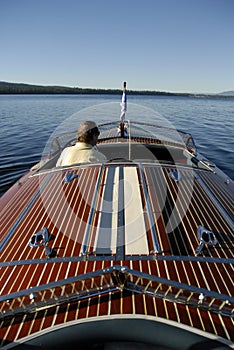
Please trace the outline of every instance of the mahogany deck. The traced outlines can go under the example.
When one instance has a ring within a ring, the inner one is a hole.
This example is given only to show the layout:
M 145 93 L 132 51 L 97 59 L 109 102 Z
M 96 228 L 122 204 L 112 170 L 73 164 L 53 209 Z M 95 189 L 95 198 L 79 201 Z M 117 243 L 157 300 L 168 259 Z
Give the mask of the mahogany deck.
M 180 181 L 175 181 L 170 174 L 176 169 L 168 166 L 161 167 L 153 164 L 115 163 L 97 166 L 78 166 L 71 169 L 62 169 L 36 174 L 20 185 L 19 189 L 9 201 L 5 202 L 0 214 L 1 230 L 0 244 L 1 270 L 1 290 L 0 305 L 1 317 L 0 342 L 2 346 L 44 329 L 70 321 L 87 318 L 116 315 L 142 315 L 158 317 L 196 328 L 222 337 L 228 340 L 234 341 L 233 306 L 234 251 L 233 228 L 233 197 L 227 189 L 227 185 L 217 180 L 213 187 L 213 174 L 203 171 L 197 171 L 181 166 L 179 169 Z M 33 235 L 44 227 L 48 228 L 51 238 L 48 244 L 54 254 L 51 258 L 46 258 L 45 247 L 32 248 L 27 244 Z M 219 243 L 214 246 L 206 245 L 197 257 L 196 250 L 198 246 L 197 229 L 200 224 L 215 234 Z M 35 306 L 29 298 L 30 288 L 38 288 Z M 77 178 L 68 183 L 63 180 L 67 172 L 76 174 Z M 196 288 L 207 292 L 206 299 L 201 301 L 199 297 L 200 293 Z M 225 198 L 220 196 L 219 186 L 225 189 Z M 116 271 L 108 272 L 108 268 L 116 267 Z M 30 313 L 18 312 L 30 308 Z M 71 280 L 82 275 L 82 280 Z M 62 301 L 53 304 L 54 298 Z M 126 267 L 122 272 L 118 266 Z M 125 278 L 124 287 L 120 279 Z M 163 279 L 162 283 L 155 278 Z

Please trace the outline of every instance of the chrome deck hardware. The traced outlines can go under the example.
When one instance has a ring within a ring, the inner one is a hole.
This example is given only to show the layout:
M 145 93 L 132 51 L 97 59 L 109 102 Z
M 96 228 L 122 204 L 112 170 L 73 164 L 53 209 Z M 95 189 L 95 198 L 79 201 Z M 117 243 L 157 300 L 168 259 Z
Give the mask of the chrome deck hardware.
M 29 242 L 29 246 L 31 247 L 35 247 L 44 246 L 48 243 L 49 239 L 49 233 L 47 229 L 48 228 L 43 228 L 38 232 L 34 234 L 33 235 L 30 240 Z
M 210 231 L 204 227 L 200 225 L 197 229 L 197 236 L 199 241 L 199 245 L 196 250 L 196 255 L 200 254 L 204 246 L 204 245 L 208 245 L 215 246 L 218 242 L 218 241 L 214 233 Z
M 79 176 L 76 174 L 70 173 L 66 173 L 66 175 L 64 177 L 64 181 L 67 183 L 69 183 L 73 180 Z
M 10 320 L 24 312 L 31 314 L 54 307 L 83 300 L 90 300 L 90 298 L 117 293 L 121 293 L 124 291 L 145 295 L 152 298 L 166 300 L 178 304 L 182 304 L 194 308 L 198 308 L 202 305 L 202 310 L 208 310 L 209 312 L 232 317 L 233 313 L 233 306 L 234 298 L 228 295 L 207 289 L 165 278 L 131 269 L 128 266 L 116 265 L 107 268 L 83 274 L 76 275 L 68 278 L 18 291 L 5 295 L 0 295 L 0 303 L 9 300 L 10 304 L 0 314 L 0 321 L 6 319 Z M 95 277 L 99 283 L 95 284 L 90 289 L 90 286 Z M 20 307 L 16 308 L 15 303 L 16 298 L 20 303 Z M 24 297 L 29 296 L 30 302 Z
M 28 244 L 29 246 L 33 248 L 40 247 L 44 246 L 46 258 L 48 258 L 55 257 L 56 255 L 55 251 L 47 245 L 49 241 L 51 236 L 47 228 L 45 227 L 38 232 L 34 234 L 33 235 L 30 240 Z
M 175 170 L 176 171 L 171 171 L 169 174 L 172 179 L 176 182 L 180 181 L 181 180 L 181 176 L 179 172 Z

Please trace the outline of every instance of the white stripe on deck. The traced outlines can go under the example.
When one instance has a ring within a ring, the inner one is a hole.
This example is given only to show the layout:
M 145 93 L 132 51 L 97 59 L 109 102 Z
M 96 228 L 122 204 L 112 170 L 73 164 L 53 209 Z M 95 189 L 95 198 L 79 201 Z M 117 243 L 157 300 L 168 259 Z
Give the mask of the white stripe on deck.
M 137 171 L 135 167 L 124 167 L 124 198 L 125 220 L 125 254 L 149 254 L 147 239 L 145 223 L 144 219 L 142 203 L 138 177 L 137 175 Z
M 117 231 L 118 209 L 118 200 L 119 178 L 119 168 L 117 167 L 115 168 L 111 168 L 107 170 L 103 195 L 101 207 L 101 214 L 99 218 L 98 226 L 97 231 L 96 238 L 94 246 L 94 251 L 98 254 L 116 254 Z M 110 176 L 112 171 L 114 171 L 114 177 Z

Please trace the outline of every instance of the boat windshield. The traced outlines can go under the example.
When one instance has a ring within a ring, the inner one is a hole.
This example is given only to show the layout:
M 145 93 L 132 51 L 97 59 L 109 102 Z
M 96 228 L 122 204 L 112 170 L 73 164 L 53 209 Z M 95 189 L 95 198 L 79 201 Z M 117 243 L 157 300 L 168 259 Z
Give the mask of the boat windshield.
M 84 109 L 73 115 L 64 121 L 55 131 L 51 136 L 47 143 L 43 153 L 42 162 L 50 161 L 50 167 L 54 167 L 56 162 L 64 148 L 75 146 L 76 140 L 77 128 L 82 121 L 89 120 L 96 122 L 100 132 L 97 147 L 106 157 L 107 161 L 118 160 L 143 161 L 157 162 L 158 160 L 166 162 L 184 157 L 184 151 L 196 155 L 196 148 L 192 136 L 188 133 L 178 130 L 165 118 L 158 113 L 151 109 L 143 106 L 129 103 L 126 115 L 124 122 L 120 120 L 120 103 L 106 103 Z

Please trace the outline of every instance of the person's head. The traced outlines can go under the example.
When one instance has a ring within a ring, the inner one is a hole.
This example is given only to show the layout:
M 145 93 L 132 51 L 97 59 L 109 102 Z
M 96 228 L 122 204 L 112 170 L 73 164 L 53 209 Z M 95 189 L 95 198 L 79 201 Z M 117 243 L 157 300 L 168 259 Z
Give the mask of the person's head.
M 98 137 L 100 133 L 98 128 L 95 122 L 91 121 L 85 121 L 80 124 L 80 125 L 77 132 L 77 141 L 87 143 L 93 145 L 93 146 L 96 145 L 98 138 Z

